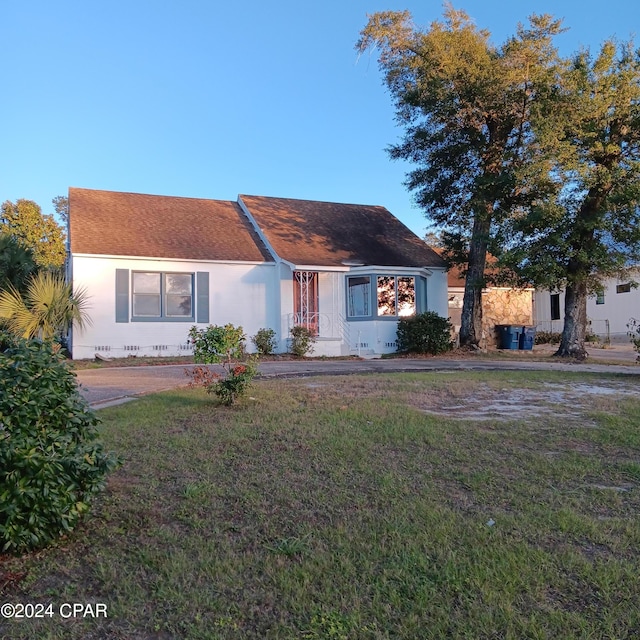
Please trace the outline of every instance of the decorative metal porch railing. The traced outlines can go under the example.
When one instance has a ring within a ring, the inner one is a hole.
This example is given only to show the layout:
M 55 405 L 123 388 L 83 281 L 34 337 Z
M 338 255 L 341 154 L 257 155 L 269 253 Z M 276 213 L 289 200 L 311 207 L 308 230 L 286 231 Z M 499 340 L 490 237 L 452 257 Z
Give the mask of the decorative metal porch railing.
M 317 313 L 294 313 L 288 315 L 288 329 L 299 325 L 304 326 L 313 331 L 318 339 L 325 339 L 342 340 L 347 346 L 349 343 L 349 326 L 342 315 L 337 313 L 332 314 L 316 312 Z

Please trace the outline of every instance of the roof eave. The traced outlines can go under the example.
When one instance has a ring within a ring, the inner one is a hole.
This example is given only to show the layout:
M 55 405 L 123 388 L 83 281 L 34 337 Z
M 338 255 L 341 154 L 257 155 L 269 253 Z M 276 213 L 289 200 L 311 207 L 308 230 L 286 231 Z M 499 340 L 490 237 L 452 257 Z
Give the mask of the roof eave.
M 169 257 L 147 256 L 124 255 L 114 254 L 104 254 L 77 252 L 72 252 L 69 254 L 71 258 L 79 258 L 105 259 L 124 260 L 148 261 L 161 262 L 182 262 L 212 264 L 232 264 L 255 265 L 265 265 L 274 266 L 276 262 L 272 261 L 230 260 L 232 259 L 200 259 L 184 257 Z
M 315 271 L 338 272 L 346 272 L 350 271 L 350 267 L 341 265 L 329 265 L 307 264 L 301 264 L 295 263 L 288 261 L 282 260 L 291 267 L 292 270 L 299 271 Z

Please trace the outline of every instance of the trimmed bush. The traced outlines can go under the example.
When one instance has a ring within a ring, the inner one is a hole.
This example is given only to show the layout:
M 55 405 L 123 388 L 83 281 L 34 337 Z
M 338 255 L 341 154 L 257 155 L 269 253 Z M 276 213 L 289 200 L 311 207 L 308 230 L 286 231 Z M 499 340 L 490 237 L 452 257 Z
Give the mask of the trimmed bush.
M 49 342 L 17 340 L 4 336 L 0 341 L 0 549 L 15 553 L 46 546 L 75 527 L 82 516 L 88 512 L 93 495 L 104 488 L 107 474 L 120 463 L 115 455 L 104 451 L 97 432 L 98 419 L 79 392 L 74 374 Z
M 296 325 L 290 329 L 291 339 L 291 353 L 296 356 L 303 357 L 308 355 L 314 351 L 314 344 L 316 341 L 316 337 L 313 331 L 306 327 L 301 325 Z
M 451 350 L 454 346 L 451 337 L 453 328 L 449 320 L 432 311 L 428 311 L 423 313 L 400 319 L 398 323 L 397 336 L 398 351 L 403 352 L 423 353 L 435 355 Z
M 261 328 L 251 339 L 257 350 L 260 355 L 269 355 L 273 354 L 277 346 L 276 338 L 276 334 L 274 330 L 269 328 Z
M 210 325 L 205 329 L 199 329 L 194 324 L 189 331 L 189 338 L 194 347 L 194 362 L 199 363 L 209 364 L 216 363 L 230 363 L 234 360 L 243 358 L 245 353 L 245 343 L 246 337 L 241 326 L 237 327 L 231 324 L 223 325 Z

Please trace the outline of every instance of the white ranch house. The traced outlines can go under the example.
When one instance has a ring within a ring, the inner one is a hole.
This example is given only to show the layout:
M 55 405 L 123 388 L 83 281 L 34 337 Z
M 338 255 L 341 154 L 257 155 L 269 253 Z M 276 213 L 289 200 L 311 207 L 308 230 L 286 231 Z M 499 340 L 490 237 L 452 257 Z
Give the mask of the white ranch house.
M 629 342 L 627 323 L 633 318 L 640 321 L 640 289 L 636 285 L 640 280 L 640 270 L 636 269 L 625 278 L 609 278 L 604 280 L 602 289 L 587 299 L 588 331 L 604 342 Z M 560 332 L 563 330 L 565 297 L 564 291 L 537 290 L 535 294 L 535 311 L 537 330 Z
M 191 325 L 228 324 L 241 325 L 248 338 L 264 327 L 275 330 L 280 352 L 287 352 L 290 327 L 302 324 L 317 333 L 314 355 L 336 356 L 352 354 L 371 355 L 395 352 L 398 318 L 428 309 L 447 317 L 447 276 L 445 262 L 424 242 L 383 207 L 240 195 L 235 202 L 70 188 L 69 193 L 69 275 L 75 287 L 84 287 L 89 293 L 91 325 L 83 331 L 73 330 L 70 343 L 73 358 L 186 355 L 192 352 L 187 333 Z

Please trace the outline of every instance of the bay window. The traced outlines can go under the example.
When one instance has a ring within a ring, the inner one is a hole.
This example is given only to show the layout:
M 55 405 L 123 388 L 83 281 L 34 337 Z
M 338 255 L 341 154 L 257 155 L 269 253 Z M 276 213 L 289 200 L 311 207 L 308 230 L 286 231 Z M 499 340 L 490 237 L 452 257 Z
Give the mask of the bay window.
M 371 276 L 360 276 L 358 277 L 347 277 L 347 286 L 348 308 L 347 312 L 349 317 L 367 317 L 371 315 L 370 307 L 371 287 Z
M 412 276 L 383 275 L 347 276 L 346 284 L 347 292 L 347 317 L 352 318 L 369 318 L 380 317 L 395 318 L 413 315 L 417 312 L 416 289 L 416 278 Z M 372 280 L 376 289 L 372 291 Z

